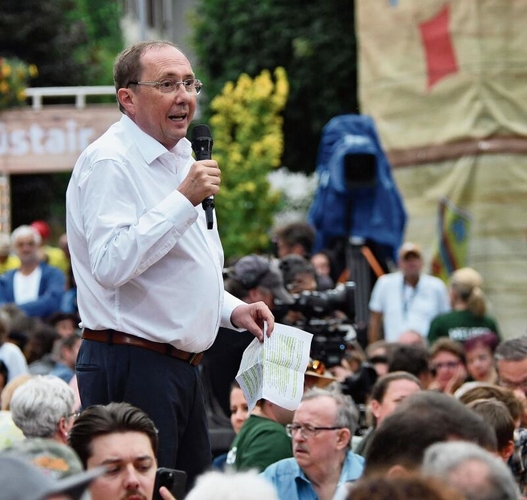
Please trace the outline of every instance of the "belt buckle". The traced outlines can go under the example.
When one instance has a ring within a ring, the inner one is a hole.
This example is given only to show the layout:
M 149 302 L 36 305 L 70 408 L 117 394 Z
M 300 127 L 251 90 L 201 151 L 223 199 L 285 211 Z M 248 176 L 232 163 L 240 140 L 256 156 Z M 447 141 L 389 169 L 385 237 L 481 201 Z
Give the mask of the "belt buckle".
M 188 363 L 192 365 L 194 360 L 195 360 L 195 358 L 200 354 L 198 353 L 192 353 L 191 357 L 188 359 Z

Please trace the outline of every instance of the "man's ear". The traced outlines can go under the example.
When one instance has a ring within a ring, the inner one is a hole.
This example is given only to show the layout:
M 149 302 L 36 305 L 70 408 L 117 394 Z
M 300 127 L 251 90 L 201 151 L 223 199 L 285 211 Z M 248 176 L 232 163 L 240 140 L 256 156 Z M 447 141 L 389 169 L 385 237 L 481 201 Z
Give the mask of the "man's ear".
M 121 106 L 125 108 L 128 114 L 133 116 L 135 112 L 134 96 L 131 90 L 127 88 L 120 88 L 117 92 L 117 98 Z
M 337 447 L 340 449 L 347 447 L 350 442 L 352 437 L 351 434 L 350 430 L 346 428 L 343 428 L 338 430 L 337 441 Z
M 66 443 L 67 441 L 68 435 L 68 431 L 67 427 L 68 419 L 65 417 L 61 417 L 57 425 L 57 430 L 55 436 L 59 438 L 62 442 Z
M 389 468 L 385 475 L 385 476 L 389 478 L 400 477 L 404 477 L 412 474 L 416 471 L 413 471 L 400 464 L 397 464 Z
M 378 419 L 380 412 L 380 404 L 377 400 L 373 399 L 372 399 L 370 403 L 370 409 L 375 418 Z

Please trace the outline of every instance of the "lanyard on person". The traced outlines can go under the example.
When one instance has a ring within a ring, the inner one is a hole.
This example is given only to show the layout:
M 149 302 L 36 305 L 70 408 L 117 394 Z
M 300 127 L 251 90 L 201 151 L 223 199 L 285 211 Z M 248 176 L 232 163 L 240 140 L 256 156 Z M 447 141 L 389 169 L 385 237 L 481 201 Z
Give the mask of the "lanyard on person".
M 418 284 L 414 287 L 406 284 L 403 277 L 402 290 L 402 307 L 403 317 L 406 319 L 410 308 L 412 303 L 415 298 L 417 291 Z M 406 289 L 407 285 L 411 290 L 410 294 L 406 293 Z

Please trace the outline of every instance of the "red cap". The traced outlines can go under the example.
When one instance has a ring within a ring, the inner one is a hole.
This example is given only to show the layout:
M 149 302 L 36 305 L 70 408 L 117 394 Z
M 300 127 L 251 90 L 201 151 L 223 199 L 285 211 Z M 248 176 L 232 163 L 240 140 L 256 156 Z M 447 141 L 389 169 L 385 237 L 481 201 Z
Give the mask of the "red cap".
M 37 220 L 31 223 L 31 227 L 32 227 L 38 231 L 42 239 L 45 240 L 49 239 L 51 233 L 49 225 L 44 221 L 42 220 Z

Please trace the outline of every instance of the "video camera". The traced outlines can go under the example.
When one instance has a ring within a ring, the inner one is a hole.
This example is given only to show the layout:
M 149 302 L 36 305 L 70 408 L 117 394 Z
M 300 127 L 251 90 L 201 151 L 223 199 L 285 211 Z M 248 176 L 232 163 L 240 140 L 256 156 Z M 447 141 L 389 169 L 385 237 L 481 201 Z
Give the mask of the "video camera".
M 306 291 L 293 295 L 294 302 L 290 304 L 276 303 L 275 315 L 284 322 L 313 334 L 310 357 L 320 361 L 328 368 L 340 364 L 346 349 L 346 339 L 352 339 L 355 335 L 353 324 L 355 317 L 355 283 L 350 281 L 339 285 L 331 290 L 310 292 Z M 301 313 L 301 315 L 292 322 L 287 318 L 289 310 Z

